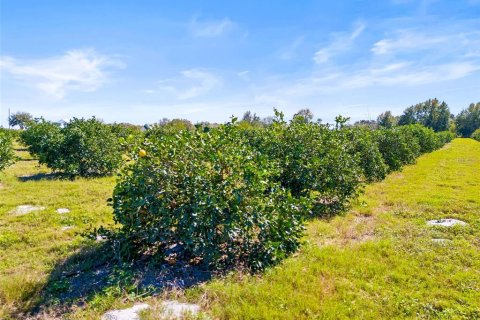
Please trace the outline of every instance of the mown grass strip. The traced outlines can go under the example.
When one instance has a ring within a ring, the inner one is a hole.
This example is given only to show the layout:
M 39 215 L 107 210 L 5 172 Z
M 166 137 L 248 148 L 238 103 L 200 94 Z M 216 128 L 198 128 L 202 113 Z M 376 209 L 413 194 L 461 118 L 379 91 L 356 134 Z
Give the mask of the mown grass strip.
M 299 254 L 260 276 L 233 275 L 229 278 L 213 281 L 200 290 L 191 290 L 192 298 L 204 296 L 204 305 L 218 319 L 372 319 L 415 318 L 476 319 L 480 316 L 480 143 L 470 139 L 457 139 L 445 148 L 419 158 L 417 164 L 405 167 L 403 171 L 391 174 L 385 181 L 367 186 L 365 194 L 357 206 L 344 216 L 328 220 L 317 220 L 310 223 L 305 245 Z M 467 227 L 441 228 L 428 227 L 425 221 L 439 218 L 456 218 L 468 223 Z M 438 242 L 431 239 L 446 239 L 452 241 Z

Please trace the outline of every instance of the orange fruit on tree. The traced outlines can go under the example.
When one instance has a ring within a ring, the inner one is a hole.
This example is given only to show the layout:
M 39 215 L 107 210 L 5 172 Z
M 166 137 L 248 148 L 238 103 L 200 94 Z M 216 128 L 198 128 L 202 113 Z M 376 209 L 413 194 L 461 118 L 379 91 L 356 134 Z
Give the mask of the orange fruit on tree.
M 138 154 L 141 158 L 145 157 L 147 154 L 147 152 L 143 149 L 141 149 Z

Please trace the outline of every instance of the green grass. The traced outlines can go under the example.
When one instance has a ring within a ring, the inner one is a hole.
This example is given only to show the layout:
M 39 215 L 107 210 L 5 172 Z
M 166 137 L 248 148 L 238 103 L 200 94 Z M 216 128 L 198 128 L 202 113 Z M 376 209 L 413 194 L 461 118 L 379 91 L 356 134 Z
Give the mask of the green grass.
M 305 243 L 300 252 L 260 275 L 247 275 L 237 272 L 184 291 L 169 292 L 159 297 L 137 296 L 131 285 L 124 286 L 115 281 L 86 300 L 85 308 L 69 309 L 65 317 L 75 319 L 96 319 L 109 308 L 129 305 L 142 299 L 155 306 L 166 296 L 201 304 L 213 319 L 392 319 L 396 318 L 429 319 L 480 319 L 480 143 L 470 139 L 457 139 L 441 150 L 422 156 L 415 165 L 405 167 L 403 171 L 391 174 L 385 181 L 367 186 L 364 194 L 356 206 L 345 215 L 326 220 L 319 219 L 309 222 Z M 99 224 L 112 223 L 111 209 L 106 204 L 106 199 L 111 196 L 115 178 L 64 180 L 40 180 L 23 182 L 17 177 L 49 172 L 34 161 L 20 161 L 0 175 L 0 318 L 16 317 L 16 312 L 29 310 L 40 301 L 49 278 L 57 266 L 80 249 L 93 244 L 76 234 Z M 448 229 L 428 227 L 425 221 L 439 218 L 456 218 L 467 222 L 468 226 Z M 9 212 L 21 204 L 40 205 L 47 209 L 22 216 L 12 216 Z M 49 284 L 50 289 L 61 291 L 69 287 L 61 279 Z M 129 279 L 132 275 L 128 268 L 118 271 L 123 274 L 116 279 Z M 54 210 L 61 207 L 72 209 L 71 213 L 60 215 Z M 449 239 L 448 243 L 436 243 L 431 239 Z M 68 231 L 61 231 L 62 226 L 73 226 Z M 28 154 L 19 151 L 20 156 L 27 160 Z
M 86 241 L 76 233 L 82 232 L 93 226 L 110 223 L 112 219 L 111 208 L 107 207 L 106 199 L 111 196 L 115 178 L 64 180 L 39 179 L 50 172 L 47 168 L 38 166 L 37 161 L 32 160 L 27 151 L 16 151 L 21 160 L 0 175 L 1 184 L 0 189 L 0 320 L 12 312 L 25 310 L 38 301 L 39 294 L 49 275 L 57 263 L 85 245 Z M 37 211 L 21 216 L 16 216 L 9 213 L 18 206 L 26 204 L 45 207 L 45 210 Z M 65 214 L 60 214 L 55 211 L 59 208 L 68 208 L 72 212 Z M 70 226 L 71 229 L 62 231 L 62 227 Z M 23 176 L 27 181 L 19 180 Z
M 217 319 L 383 319 L 405 318 L 480 319 L 480 143 L 467 139 L 457 139 L 441 150 L 422 156 L 415 165 L 406 167 L 402 172 L 392 174 L 385 181 L 367 186 L 366 191 L 359 204 L 343 217 L 336 217 L 328 221 L 320 220 L 312 221 L 308 227 L 307 243 L 299 253 L 260 277 L 248 276 L 217 280 L 205 286 L 195 294 L 203 297 L 205 305 Z M 456 218 L 468 223 L 468 227 L 434 228 L 426 226 L 427 219 Z M 433 242 L 433 238 L 450 239 L 449 243 L 441 244 Z

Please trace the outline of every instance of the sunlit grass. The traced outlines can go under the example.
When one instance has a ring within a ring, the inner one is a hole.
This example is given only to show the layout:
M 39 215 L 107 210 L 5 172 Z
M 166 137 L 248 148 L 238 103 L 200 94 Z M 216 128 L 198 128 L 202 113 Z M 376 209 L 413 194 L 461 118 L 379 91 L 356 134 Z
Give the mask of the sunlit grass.
M 215 319 L 368 319 L 417 318 L 474 319 L 480 317 L 480 143 L 469 139 L 457 139 L 444 148 L 419 158 L 417 164 L 405 167 L 403 171 L 391 174 L 385 181 L 367 186 L 364 194 L 355 207 L 344 215 L 325 220 L 319 219 L 309 222 L 304 245 L 300 252 L 259 276 L 236 273 L 184 291 L 169 292 L 157 297 L 137 296 L 117 285 L 96 294 L 82 308 L 72 309 L 65 317 L 70 319 L 98 319 L 106 310 L 130 305 L 136 301 L 145 300 L 154 307 L 167 297 L 198 303 Z M 112 223 L 112 213 L 106 202 L 113 189 L 115 178 L 64 180 L 32 180 L 24 182 L 18 177 L 49 173 L 48 169 L 38 166 L 25 151 L 19 151 L 22 160 L 1 174 L 0 201 L 0 319 L 6 318 L 19 310 L 29 310 L 39 299 L 47 279 L 57 264 L 87 243 L 78 233 L 100 224 Z M 440 218 L 455 218 L 467 222 L 469 226 L 444 229 L 427 227 L 425 221 Z M 25 204 L 43 206 L 47 209 L 22 216 L 14 216 L 9 213 L 18 206 Z M 65 214 L 56 213 L 56 208 L 69 208 L 72 212 Z M 451 242 L 437 243 L 431 239 L 447 239 Z M 156 317 L 151 313 L 145 316 L 149 319 Z
M 212 282 L 192 295 L 206 298 L 205 306 L 216 318 L 225 319 L 365 319 L 420 318 L 471 319 L 480 318 L 480 143 L 465 139 L 457 139 L 443 149 L 421 157 L 416 165 L 406 167 L 402 172 L 392 174 L 383 182 L 367 186 L 365 194 L 357 206 L 344 216 L 336 217 L 329 221 L 320 220 L 312 221 L 308 227 L 307 243 L 299 254 L 269 271 L 264 276 L 237 276 Z M 426 226 L 426 220 L 440 218 L 457 218 L 470 224 L 466 227 L 456 227 L 452 229 L 438 229 Z M 448 239 L 452 242 L 438 243 L 431 239 Z
M 82 245 L 83 238 L 76 234 L 101 223 L 105 224 L 112 221 L 111 209 L 107 205 L 106 200 L 111 194 L 115 178 L 63 180 L 48 180 L 40 175 L 50 173 L 47 168 L 38 165 L 37 161 L 32 160 L 28 152 L 20 150 L 16 152 L 20 159 L 17 163 L 0 175 L 1 186 L 0 191 L 0 319 L 17 308 L 24 309 L 39 299 L 39 292 L 56 263 L 70 255 Z M 37 211 L 21 216 L 16 216 L 9 213 L 18 206 L 25 204 L 46 207 L 41 211 Z M 59 208 L 68 208 L 72 212 L 61 215 L 55 211 Z M 61 227 L 71 227 L 65 231 Z

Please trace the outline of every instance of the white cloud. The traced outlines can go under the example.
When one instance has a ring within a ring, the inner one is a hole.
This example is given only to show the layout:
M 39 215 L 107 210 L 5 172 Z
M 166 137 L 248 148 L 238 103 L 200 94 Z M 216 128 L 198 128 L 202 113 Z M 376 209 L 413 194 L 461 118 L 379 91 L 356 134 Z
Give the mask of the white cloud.
M 333 39 L 331 43 L 327 46 L 316 51 L 313 58 L 314 62 L 318 64 L 322 64 L 327 62 L 335 55 L 349 50 L 353 46 L 355 39 L 357 39 L 364 30 L 366 26 L 364 23 L 358 22 L 354 27 L 351 33 L 345 33 L 335 34 Z
M 99 54 L 92 49 L 87 50 L 73 50 L 66 52 L 63 56 L 59 56 L 46 59 L 32 60 L 19 60 L 11 57 L 5 56 L 0 57 L 0 71 L 7 73 L 22 81 L 27 84 L 31 85 L 47 94 L 61 100 L 67 94 L 72 91 L 90 92 L 96 90 L 106 82 L 108 77 L 108 70 L 112 68 L 120 68 L 125 66 L 122 63 L 110 57 Z
M 480 32 L 476 31 L 463 31 L 456 30 L 457 26 L 451 26 L 449 30 L 429 30 L 425 31 L 416 29 L 406 29 L 393 31 L 391 35 L 374 43 L 371 52 L 378 56 L 387 55 L 393 55 L 403 53 L 417 52 L 422 50 L 428 51 L 436 55 L 448 53 L 451 57 L 453 52 L 466 51 L 473 52 L 477 51 L 480 43 Z
M 214 74 L 200 69 L 189 69 L 181 72 L 181 76 L 176 78 L 167 79 L 160 81 L 160 89 L 168 91 L 174 94 L 178 100 L 183 100 L 195 98 L 210 92 L 213 89 L 219 86 L 222 82 L 221 78 Z
M 241 71 L 237 73 L 237 76 L 241 79 L 245 81 L 249 81 L 250 79 L 249 73 L 251 73 L 247 70 L 243 70 L 245 71 Z
M 290 60 L 294 58 L 296 54 L 298 48 L 303 44 L 305 40 L 305 36 L 301 36 L 297 37 L 294 41 L 284 48 L 280 50 L 279 57 L 282 60 Z
M 414 65 L 410 66 L 406 63 L 388 65 L 382 69 L 371 69 L 362 70 L 352 76 L 346 77 L 340 85 L 344 88 L 360 88 L 374 86 L 411 86 L 428 84 L 459 79 L 479 70 L 480 70 L 480 65 L 472 62 L 454 62 L 442 64 L 426 66 Z
M 377 55 L 394 54 L 398 52 L 403 51 L 419 50 L 427 48 L 431 48 L 436 45 L 447 42 L 452 39 L 446 36 L 435 36 L 423 34 L 413 31 L 400 31 L 395 37 L 383 39 L 379 41 L 374 44 L 371 50 L 373 53 Z
M 460 79 L 480 71 L 480 63 L 468 62 L 453 62 L 442 64 L 424 66 L 411 62 L 398 62 L 375 67 L 369 67 L 353 71 L 349 70 L 334 72 L 320 76 L 313 75 L 292 81 L 287 82 L 273 83 L 257 90 L 263 94 L 257 97 L 264 101 L 267 96 L 273 102 L 277 101 L 287 105 L 296 103 L 304 98 L 311 98 L 326 95 L 335 95 L 341 92 L 352 92 L 350 90 L 371 88 L 390 87 L 396 87 L 401 88 L 432 84 Z
M 227 33 L 233 29 L 236 24 L 228 18 L 224 18 L 220 20 L 212 21 L 199 21 L 197 17 L 194 17 L 190 23 L 190 30 L 193 36 L 198 37 L 217 37 Z

